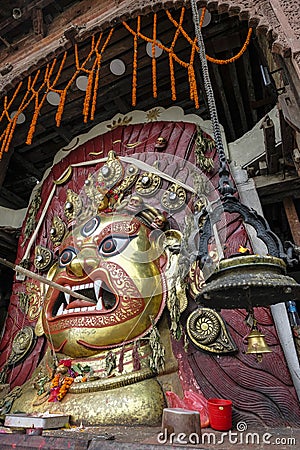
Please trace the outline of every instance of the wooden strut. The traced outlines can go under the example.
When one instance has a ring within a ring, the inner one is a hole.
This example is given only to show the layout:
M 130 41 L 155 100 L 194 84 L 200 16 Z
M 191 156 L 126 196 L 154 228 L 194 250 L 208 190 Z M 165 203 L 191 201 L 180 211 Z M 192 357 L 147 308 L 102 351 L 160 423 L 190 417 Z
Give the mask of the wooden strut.
M 42 276 L 35 273 L 31 271 L 13 263 L 12 263 L 1 257 L 0 258 L 0 264 L 5 265 L 5 266 L 10 268 L 16 272 L 22 273 L 23 274 L 35 280 L 39 281 L 60 291 L 68 294 L 74 298 L 91 302 L 91 299 L 83 295 L 79 294 L 79 293 L 50 280 L 47 279 Z

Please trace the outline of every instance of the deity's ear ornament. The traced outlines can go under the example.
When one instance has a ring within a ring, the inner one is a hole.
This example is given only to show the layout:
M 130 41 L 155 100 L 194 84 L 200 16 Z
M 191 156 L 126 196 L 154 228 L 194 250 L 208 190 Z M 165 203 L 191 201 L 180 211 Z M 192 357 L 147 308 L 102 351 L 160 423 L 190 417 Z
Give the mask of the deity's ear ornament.
M 35 325 L 34 331 L 36 336 L 39 337 L 44 335 L 45 333 L 43 326 L 42 319 L 42 309 L 41 307 L 40 312 L 37 321 Z M 56 270 L 56 267 L 55 262 L 48 270 L 47 276 L 47 280 L 53 280 Z M 48 286 L 46 285 L 44 285 L 43 296 L 45 297 L 47 292 Z
M 66 201 L 64 207 L 64 213 L 67 219 L 68 227 L 69 228 L 73 227 L 76 223 L 77 218 L 78 218 L 82 211 L 83 205 L 82 201 L 81 196 L 70 189 L 67 190 L 67 194 Z
M 56 253 L 57 253 L 59 249 L 61 243 L 67 231 L 66 225 L 65 224 L 62 219 L 58 216 L 54 216 L 52 220 L 52 224 L 50 230 L 50 238 L 52 242 L 55 254 Z
M 49 269 L 53 261 L 53 252 L 49 249 L 40 245 L 35 246 L 35 251 L 34 264 L 35 268 L 41 271 L 45 271 Z
M 120 160 L 116 157 L 116 153 L 113 151 L 108 151 L 108 158 L 105 164 L 101 168 L 98 172 L 97 179 L 97 183 L 98 187 L 104 190 L 108 190 L 117 184 L 123 179 L 124 175 L 124 169 L 122 164 Z
M 44 331 L 42 321 L 42 311 L 39 315 L 38 319 L 35 325 L 34 331 L 36 336 L 39 337 L 43 336 L 45 334 Z
M 161 243 L 159 243 L 167 255 L 167 264 L 165 272 L 168 288 L 168 292 L 167 307 L 169 311 L 171 321 L 171 325 L 170 329 L 171 333 L 175 339 L 180 339 L 182 332 L 182 328 L 180 322 L 179 323 L 181 314 L 187 307 L 188 301 L 186 294 L 186 278 L 188 274 L 188 268 L 189 264 L 185 264 L 185 257 L 182 253 L 182 244 L 183 236 L 181 232 L 177 230 L 168 230 L 160 236 Z

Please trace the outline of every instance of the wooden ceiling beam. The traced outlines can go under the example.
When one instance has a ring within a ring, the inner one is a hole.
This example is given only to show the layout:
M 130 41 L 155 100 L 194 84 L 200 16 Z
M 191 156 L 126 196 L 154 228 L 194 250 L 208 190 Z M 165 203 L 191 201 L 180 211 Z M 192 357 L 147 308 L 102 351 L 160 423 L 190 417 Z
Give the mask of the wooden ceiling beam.
M 241 122 L 243 133 L 244 134 L 248 129 L 247 120 L 243 103 L 243 98 L 237 73 L 236 66 L 235 64 L 230 64 L 229 67 L 228 67 L 233 88 L 232 91 L 233 96 L 234 95 L 235 99 L 238 109 L 238 114 Z M 231 58 L 233 55 L 233 53 L 231 53 Z
M 44 133 L 39 136 L 34 138 L 32 144 L 30 145 L 25 144 L 26 137 L 27 133 L 27 131 L 24 132 L 22 140 L 15 143 L 16 148 L 20 146 L 18 149 L 19 154 L 28 153 L 34 150 L 38 147 L 44 146 L 46 142 L 50 141 L 57 136 L 57 132 L 55 128 L 55 131 L 49 132 L 48 128 Z
M 215 97 L 219 97 L 220 101 L 218 103 L 223 105 L 223 111 L 226 124 L 221 116 L 219 120 L 223 127 L 228 129 L 228 135 L 232 140 L 236 140 L 236 134 L 235 127 L 233 123 L 229 105 L 227 99 L 224 88 L 223 87 L 223 83 L 222 78 L 220 74 L 219 69 L 216 64 L 211 64 L 211 72 L 215 78 L 215 82 L 219 89 L 214 91 Z
M 2 186 L 6 177 L 6 173 L 8 169 L 9 163 L 13 153 L 13 149 L 10 149 L 8 152 L 4 152 L 0 161 L 0 190 Z
M 249 102 L 249 107 L 252 118 L 253 123 L 256 123 L 258 119 L 257 111 L 255 109 L 251 108 L 251 102 L 256 100 L 255 99 L 255 91 L 251 69 L 251 63 L 250 59 L 249 52 L 250 51 L 246 50 L 243 56 L 243 58 L 241 58 L 241 62 L 243 65 L 245 74 L 246 82 L 246 86 L 248 94 Z
M 127 101 L 124 97 L 118 96 L 114 99 L 114 102 L 116 106 L 120 113 L 125 114 L 128 112 L 129 108 Z
M 74 137 L 73 133 L 70 132 L 66 127 L 67 126 L 61 126 L 59 127 L 55 127 L 55 130 L 58 135 L 68 144 L 73 138 Z
M 16 207 L 16 209 L 23 208 L 25 208 L 27 206 L 27 202 L 23 199 L 14 193 L 2 186 L 0 193 L 0 205 L 1 203 L 1 197 L 3 198 L 8 205 L 10 205 L 10 207 Z
M 43 12 L 41 8 L 35 8 L 32 13 L 32 17 L 33 29 L 34 33 L 42 38 L 46 35 L 46 25 L 43 20 Z
M 290 228 L 294 243 L 298 246 L 300 246 L 300 228 L 299 219 L 295 205 L 292 197 L 290 196 L 283 199 L 283 204 Z
M 13 160 L 12 163 L 16 162 L 18 164 L 24 169 L 31 175 L 32 175 L 40 181 L 42 178 L 43 173 L 39 170 L 30 162 L 15 151 L 13 156 Z
M 2 37 L 3 36 L 10 32 L 14 29 L 18 27 L 22 27 L 22 23 L 27 19 L 31 18 L 32 11 L 36 8 L 38 8 L 42 9 L 51 4 L 56 0 L 34 0 L 22 9 L 20 7 L 22 15 L 19 19 L 15 19 L 11 17 L 5 20 L 1 25 L 0 33 Z

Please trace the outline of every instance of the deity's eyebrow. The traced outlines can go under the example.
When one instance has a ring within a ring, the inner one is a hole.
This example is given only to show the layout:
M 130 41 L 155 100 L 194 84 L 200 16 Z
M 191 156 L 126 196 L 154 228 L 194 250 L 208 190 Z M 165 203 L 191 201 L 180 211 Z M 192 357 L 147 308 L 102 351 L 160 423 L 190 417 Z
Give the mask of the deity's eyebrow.
M 141 226 L 141 223 L 135 218 L 130 221 L 126 221 L 122 220 L 111 223 L 107 225 L 103 228 L 99 234 L 99 238 L 102 239 L 109 235 L 116 235 L 129 236 L 133 235 L 137 233 Z

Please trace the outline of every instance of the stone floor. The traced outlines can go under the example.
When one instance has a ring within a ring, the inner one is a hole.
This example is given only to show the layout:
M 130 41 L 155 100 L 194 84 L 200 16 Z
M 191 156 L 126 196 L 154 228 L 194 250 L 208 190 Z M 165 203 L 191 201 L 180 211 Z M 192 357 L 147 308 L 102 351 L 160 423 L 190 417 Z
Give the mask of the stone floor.
M 7 434 L 0 430 L 0 450 L 16 449 L 23 450 L 32 450 L 36 449 L 51 450 L 139 450 L 147 449 L 166 450 L 177 448 L 186 449 L 196 448 L 205 450 L 212 449 L 231 450 L 235 449 L 248 450 L 274 449 L 279 450 L 300 450 L 300 429 L 287 428 L 244 430 L 239 431 L 235 429 L 228 432 L 215 431 L 209 428 L 203 429 L 200 437 L 195 435 L 187 436 L 166 436 L 159 427 L 137 427 L 115 426 L 113 427 L 73 427 L 69 429 L 51 430 L 44 430 L 41 435 L 30 435 L 18 432 Z

